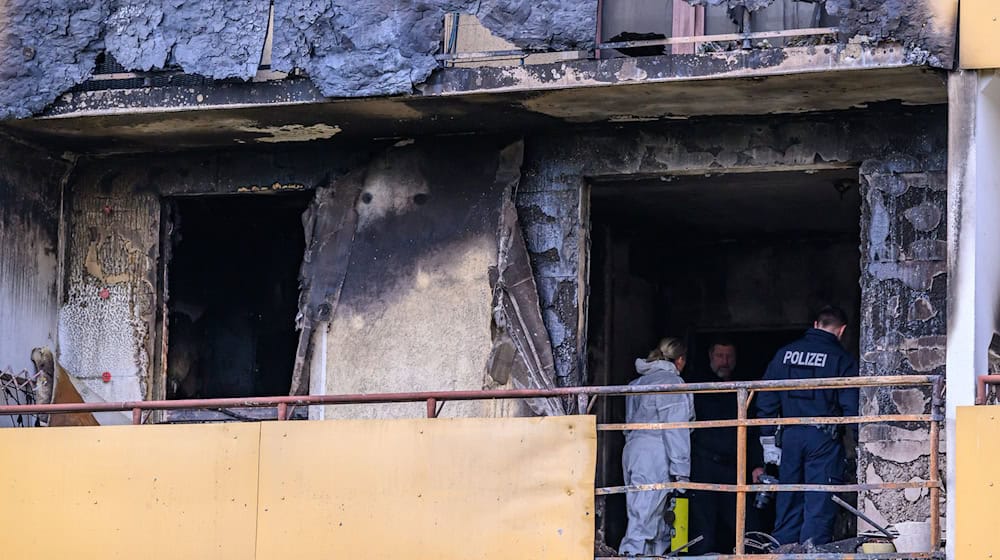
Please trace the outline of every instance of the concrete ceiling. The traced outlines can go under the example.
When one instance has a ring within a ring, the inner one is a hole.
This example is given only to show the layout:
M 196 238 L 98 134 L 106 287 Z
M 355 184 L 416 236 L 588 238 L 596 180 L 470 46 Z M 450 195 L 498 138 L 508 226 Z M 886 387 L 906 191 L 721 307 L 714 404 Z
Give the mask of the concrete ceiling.
M 856 235 L 859 229 L 860 203 L 857 168 L 844 168 L 813 171 L 744 173 L 707 176 L 671 176 L 592 184 L 592 208 L 597 219 L 612 221 L 632 228 L 668 230 L 686 237 L 716 238 L 729 236 L 794 234 L 811 235 Z M 834 186 L 849 187 L 843 196 Z

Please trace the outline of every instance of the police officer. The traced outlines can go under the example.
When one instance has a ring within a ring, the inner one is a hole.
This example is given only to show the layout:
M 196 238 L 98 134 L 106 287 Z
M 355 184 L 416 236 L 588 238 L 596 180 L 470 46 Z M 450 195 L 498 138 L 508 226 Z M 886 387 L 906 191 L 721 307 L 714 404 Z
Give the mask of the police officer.
M 760 439 L 766 464 L 779 464 L 779 478 L 782 483 L 797 484 L 835 484 L 843 481 L 845 457 L 841 431 L 829 425 L 794 425 L 781 429 L 780 448 L 775 439 L 776 428 L 772 426 L 762 428 Z M 840 342 L 847 325 L 846 313 L 836 307 L 826 307 L 819 312 L 812 328 L 799 340 L 779 350 L 768 366 L 764 380 L 802 379 L 858 376 L 857 361 L 845 351 Z M 828 492 L 779 492 L 777 499 L 777 518 L 774 536 L 781 544 L 808 542 L 818 545 L 831 542 L 837 508 Z M 818 390 L 806 389 L 793 391 L 761 392 L 757 397 L 757 413 L 760 418 L 827 416 L 856 416 L 858 412 L 858 389 L 840 389 Z

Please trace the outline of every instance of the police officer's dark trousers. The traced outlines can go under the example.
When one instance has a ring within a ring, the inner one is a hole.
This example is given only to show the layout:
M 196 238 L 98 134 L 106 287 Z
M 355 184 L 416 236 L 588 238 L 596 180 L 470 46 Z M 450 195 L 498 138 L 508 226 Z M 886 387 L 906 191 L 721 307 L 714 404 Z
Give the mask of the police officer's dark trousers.
M 785 429 L 782 440 L 782 452 L 779 476 L 781 483 L 798 484 L 834 484 L 843 482 L 844 449 L 840 439 L 835 439 L 827 432 L 811 426 L 790 426 Z M 783 544 L 802 542 L 811 539 L 814 544 L 825 544 L 831 541 L 838 506 L 831 499 L 832 494 L 823 492 L 779 492 L 777 499 L 777 519 L 774 537 Z

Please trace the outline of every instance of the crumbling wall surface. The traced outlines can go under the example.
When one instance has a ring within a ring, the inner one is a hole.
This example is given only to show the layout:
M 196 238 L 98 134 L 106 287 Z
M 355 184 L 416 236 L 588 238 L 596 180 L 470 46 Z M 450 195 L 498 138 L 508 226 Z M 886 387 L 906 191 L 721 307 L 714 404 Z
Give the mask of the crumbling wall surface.
M 828 0 L 826 7 L 829 14 L 841 17 L 841 27 L 848 36 L 862 35 L 874 42 L 893 40 L 903 45 L 911 62 L 915 64 L 927 64 L 940 68 L 951 69 L 956 61 L 958 2 L 954 0 Z
M 16 373 L 27 371 L 34 374 L 31 351 L 35 348 L 55 348 L 56 338 L 58 251 L 58 237 L 61 178 L 69 165 L 65 162 L 50 158 L 31 149 L 4 141 L 0 145 L 0 371 L 10 370 Z
M 160 225 L 160 206 L 157 194 L 143 179 L 144 171 L 106 165 L 106 161 L 83 164 L 71 184 L 67 233 L 68 251 L 65 265 L 66 291 L 59 315 L 59 362 L 86 402 L 139 400 L 146 398 L 155 342 L 154 334 Z M 103 423 L 124 423 L 131 419 L 125 413 L 97 415 Z
M 331 0 L 320 2 L 309 0 L 290 0 L 276 3 L 272 66 L 278 70 L 304 69 L 324 95 L 332 97 L 359 97 L 410 93 L 415 85 L 424 82 L 437 67 L 434 55 L 439 52 L 445 14 L 451 12 L 475 14 L 494 33 L 522 47 L 560 50 L 593 45 L 597 8 L 597 0 L 428 0 L 420 2 Z
M 524 236 L 535 275 L 545 324 L 549 332 L 555 359 L 555 370 L 559 386 L 580 385 L 582 369 L 580 319 L 580 277 L 584 232 L 581 227 L 584 219 L 580 213 L 585 182 L 578 167 L 583 154 L 565 144 L 541 139 L 528 143 L 530 149 L 525 174 L 516 199 Z
M 942 155 L 946 149 L 942 139 L 925 137 L 910 153 L 892 153 L 865 162 L 861 169 L 863 195 L 862 216 L 863 225 L 862 256 L 863 318 L 861 336 L 861 375 L 914 374 L 945 374 L 947 326 L 946 163 Z M 926 426 L 889 425 L 863 425 L 859 438 L 864 452 L 859 455 L 859 470 L 870 480 L 926 480 L 929 470 L 929 435 Z M 873 492 L 862 495 L 863 509 L 876 520 L 925 522 L 930 500 L 927 490 L 908 490 L 904 492 Z M 862 392 L 862 415 L 930 413 L 931 391 L 912 388 L 891 390 L 866 390 Z
M 953 66 L 955 58 L 958 4 L 957 0 L 826 0 L 825 7 L 829 14 L 840 18 L 842 31 L 850 38 L 859 35 L 867 37 L 873 42 L 896 41 L 904 45 L 911 62 L 949 69 Z M 693 5 L 702 5 L 735 7 L 743 6 L 751 10 L 763 9 L 773 4 L 775 0 L 685 0 Z

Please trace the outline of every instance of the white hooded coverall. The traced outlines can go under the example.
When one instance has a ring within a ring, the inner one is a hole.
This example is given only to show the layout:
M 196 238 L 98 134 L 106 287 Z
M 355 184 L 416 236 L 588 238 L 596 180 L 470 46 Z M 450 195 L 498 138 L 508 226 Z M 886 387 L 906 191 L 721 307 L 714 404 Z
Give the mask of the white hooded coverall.
M 669 482 L 673 479 L 690 476 L 690 429 L 674 429 L 670 430 L 634 430 L 625 432 L 626 442 L 623 453 L 623 469 L 626 486 Z M 663 555 L 670 545 L 671 529 L 663 519 L 669 493 L 666 489 L 650 491 L 628 492 L 626 498 L 628 521 L 626 534 L 621 543 L 619 551 L 621 555 Z M 640 394 L 626 396 L 626 423 L 651 423 L 684 422 L 694 419 L 693 397 L 689 394 Z M 673 362 L 636 359 L 635 366 L 641 376 L 629 385 L 655 385 L 684 383 Z

